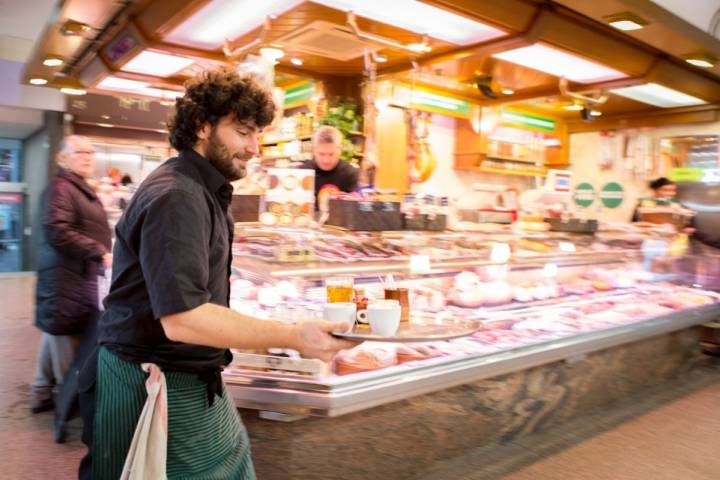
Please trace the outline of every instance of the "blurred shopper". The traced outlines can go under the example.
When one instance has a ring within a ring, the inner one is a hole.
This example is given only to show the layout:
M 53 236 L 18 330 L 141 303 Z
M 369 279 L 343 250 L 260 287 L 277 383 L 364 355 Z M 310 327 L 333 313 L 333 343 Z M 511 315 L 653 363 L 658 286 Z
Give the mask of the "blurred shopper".
M 43 228 L 44 237 L 40 252 L 37 278 L 35 324 L 43 332 L 38 356 L 36 374 L 31 393 L 31 409 L 34 413 L 51 409 L 53 405 L 53 390 L 60 384 L 74 358 L 76 348 L 89 320 L 96 313 L 98 304 L 97 277 L 104 267 L 111 264 L 111 233 L 103 207 L 92 188 L 84 181 L 92 174 L 94 166 L 94 150 L 88 138 L 70 135 L 64 141 L 58 157 L 59 171 L 44 194 Z
M 182 478 L 255 479 L 247 434 L 219 373 L 233 359 L 229 348 L 261 349 L 271 347 L 294 348 L 305 356 L 330 360 L 336 352 L 354 344 L 334 338 L 329 332 L 343 327 L 328 322 L 310 321 L 292 325 L 250 317 L 228 308 L 230 267 L 233 226 L 227 215 L 233 189 L 229 182 L 244 177 L 247 160 L 258 154 L 258 134 L 273 119 L 275 108 L 271 95 L 249 77 L 241 77 L 233 68 L 205 72 L 187 83 L 185 95 L 176 101 L 176 113 L 170 124 L 170 143 L 180 153 L 154 170 L 141 184 L 117 226 L 112 281 L 98 329 L 100 345 L 95 361 L 87 363 L 80 376 L 80 405 L 85 427 L 82 439 L 92 447 L 80 466 L 80 478 L 117 479 L 129 468 L 145 473 L 145 478 Z M 141 415 L 144 408 L 155 411 L 152 417 Z M 144 423 L 157 418 L 160 428 Z M 146 426 L 150 436 L 137 435 Z
M 337 128 L 330 126 L 321 126 L 315 131 L 312 140 L 313 159 L 304 164 L 304 168 L 315 169 L 315 186 L 316 208 L 325 211 L 328 198 L 333 192 L 352 192 L 356 190 L 358 185 L 358 169 L 345 161 L 341 161 L 342 144 L 343 138 L 342 134 Z

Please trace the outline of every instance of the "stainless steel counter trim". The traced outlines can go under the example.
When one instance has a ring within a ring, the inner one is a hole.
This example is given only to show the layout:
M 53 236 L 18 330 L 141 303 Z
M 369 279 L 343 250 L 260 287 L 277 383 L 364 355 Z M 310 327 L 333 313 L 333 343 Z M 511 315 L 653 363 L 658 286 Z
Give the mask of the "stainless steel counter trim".
M 449 362 L 363 380 L 335 385 L 314 385 L 326 391 L 305 391 L 314 382 L 302 381 L 261 379 L 261 374 L 255 377 L 234 375 L 226 377 L 229 389 L 237 405 L 257 408 L 261 404 L 265 410 L 295 412 L 299 409 L 311 412 L 315 415 L 337 416 L 424 394 L 561 360 L 566 358 L 589 353 L 702 324 L 720 316 L 720 305 L 710 305 L 679 312 L 638 323 L 518 348 L 512 350 L 471 357 L 461 357 Z

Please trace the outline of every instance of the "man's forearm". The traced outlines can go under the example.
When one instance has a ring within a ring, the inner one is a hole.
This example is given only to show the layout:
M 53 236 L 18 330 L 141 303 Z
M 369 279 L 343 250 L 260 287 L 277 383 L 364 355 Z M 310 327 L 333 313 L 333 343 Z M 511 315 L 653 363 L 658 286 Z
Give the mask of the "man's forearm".
M 269 347 L 288 348 L 297 348 L 298 341 L 296 329 L 278 322 L 261 320 L 246 316 L 224 307 L 210 303 L 206 303 L 192 310 L 163 317 L 161 322 L 166 335 L 170 340 L 186 343 L 221 348 L 260 349 Z

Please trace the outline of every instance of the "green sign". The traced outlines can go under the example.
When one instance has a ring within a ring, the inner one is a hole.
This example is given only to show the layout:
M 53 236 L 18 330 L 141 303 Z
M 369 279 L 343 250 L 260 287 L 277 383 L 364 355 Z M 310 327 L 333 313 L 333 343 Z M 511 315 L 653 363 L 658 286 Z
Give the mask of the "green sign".
M 599 195 L 602 203 L 605 207 L 613 209 L 617 207 L 622 204 L 624 197 L 624 190 L 622 186 L 616 182 L 608 182 L 602 189 Z
M 595 198 L 595 192 L 593 187 L 590 183 L 584 182 L 576 186 L 574 194 L 574 200 L 576 204 L 581 207 L 589 207 L 593 202 Z
M 556 127 L 556 122 L 552 119 L 505 110 L 501 111 L 501 120 L 514 124 L 549 131 L 554 131 Z
M 415 108 L 424 109 L 437 113 L 463 117 L 469 115 L 470 109 L 470 103 L 466 101 L 440 95 L 422 90 L 415 90 L 412 95 L 412 103 Z
M 285 108 L 289 105 L 306 101 L 311 99 L 316 94 L 316 87 L 315 82 L 306 82 L 285 90 L 284 103 Z
M 675 182 L 698 182 L 702 180 L 705 171 L 701 168 L 691 168 L 688 167 L 684 168 L 673 168 L 670 175 L 670 179 Z

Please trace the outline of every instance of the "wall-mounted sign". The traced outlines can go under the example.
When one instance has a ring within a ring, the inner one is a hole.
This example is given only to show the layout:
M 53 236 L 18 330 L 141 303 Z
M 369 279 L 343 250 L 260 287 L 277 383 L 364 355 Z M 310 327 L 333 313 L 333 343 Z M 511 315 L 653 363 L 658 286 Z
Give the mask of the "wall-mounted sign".
M 690 167 L 685 167 L 681 168 L 673 168 L 670 174 L 670 179 L 675 182 L 697 182 L 702 181 L 704 173 L 703 168 Z
M 437 91 L 432 91 L 425 88 L 415 88 L 402 84 L 392 84 L 392 103 L 422 111 L 460 118 L 470 118 L 472 104 L 468 101 L 461 99 L 449 96 Z
M 309 101 L 312 97 L 316 95 L 316 83 L 312 81 L 308 81 L 293 86 L 285 90 L 283 105 L 285 109 L 293 108 Z
M 575 203 L 579 206 L 584 208 L 590 206 L 593 202 L 595 198 L 595 191 L 593 187 L 590 183 L 584 182 L 577 185 L 575 189 L 574 198 Z
M 624 199 L 624 189 L 618 182 L 608 182 L 601 190 L 599 196 L 603 205 L 608 208 L 616 208 L 621 205 Z
M 509 123 L 515 125 L 523 126 L 548 131 L 554 131 L 556 128 L 556 122 L 553 120 L 548 118 L 507 110 L 502 110 L 500 114 L 500 120 L 504 123 Z

